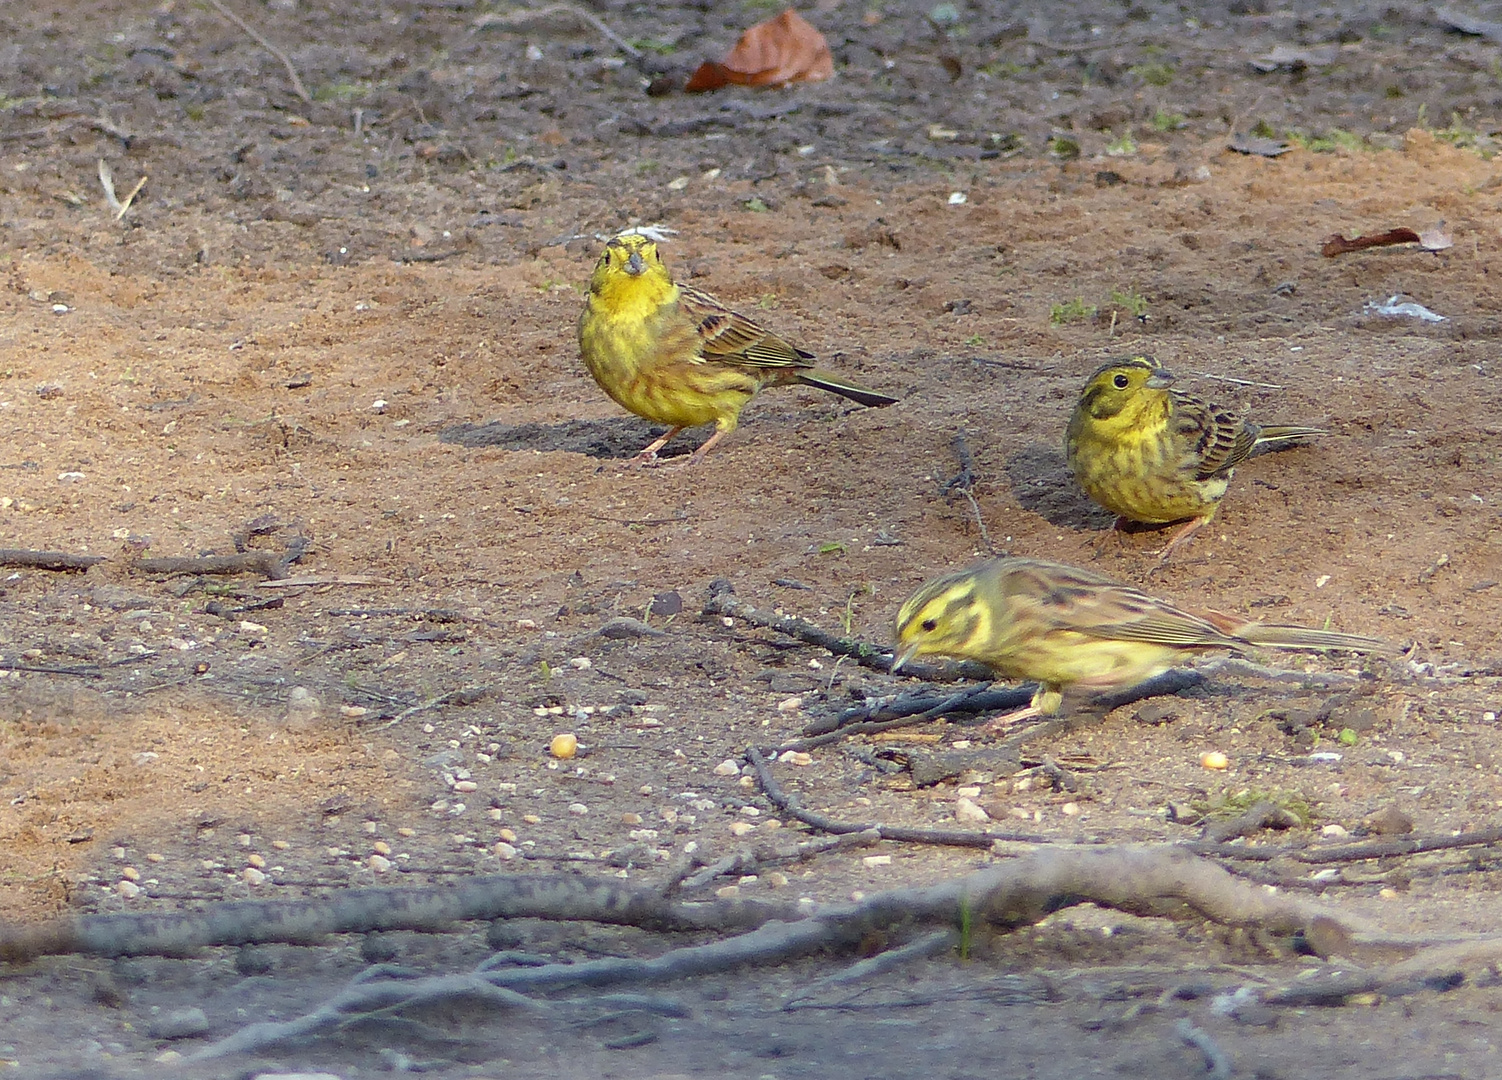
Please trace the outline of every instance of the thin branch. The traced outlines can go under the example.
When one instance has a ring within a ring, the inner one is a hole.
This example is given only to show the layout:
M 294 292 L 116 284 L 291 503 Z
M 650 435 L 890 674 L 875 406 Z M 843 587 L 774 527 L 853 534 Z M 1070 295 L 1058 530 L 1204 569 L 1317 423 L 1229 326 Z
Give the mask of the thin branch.
M 1287 388 L 1281 385 L 1248 380 L 1205 372 L 1193 371 L 1186 371 L 1186 374 L 1208 379 L 1240 385 L 1276 390 L 1284 390 Z
M 973 457 L 967 443 L 965 433 L 961 431 L 956 433 L 952 441 L 952 449 L 960 466 L 960 472 L 940 486 L 940 494 L 947 495 L 957 492 L 962 495 L 969 501 L 977 523 L 981 538 L 988 552 L 993 555 L 997 553 L 983 518 L 979 504 L 972 491 L 976 480 Z
M 494 26 L 509 27 L 538 20 L 557 14 L 568 14 L 591 26 L 614 45 L 633 59 L 640 60 L 644 53 L 617 34 L 595 14 L 570 3 L 555 3 L 536 10 L 525 9 L 506 13 L 489 13 L 476 20 L 475 26 L 482 29 Z
M 754 746 L 746 752 L 764 794 L 782 812 L 822 831 L 838 835 L 875 832 L 881 839 L 902 842 L 989 849 L 996 841 L 1048 844 L 1054 842 L 1052 838 L 1039 835 L 1027 834 L 930 829 L 870 823 L 848 823 L 803 808 L 796 797 L 785 792 L 773 776 L 766 758 Z
M 209 4 L 222 16 L 240 29 L 256 43 L 282 63 L 289 77 L 293 90 L 299 98 L 308 104 L 312 104 L 312 98 L 304 86 L 294 66 L 288 56 L 242 18 L 231 10 L 220 0 L 208 0 Z
M 839 637 L 801 618 L 764 613 L 753 606 L 738 599 L 730 582 L 722 577 L 710 582 L 709 593 L 703 611 L 708 615 L 739 619 L 755 627 L 773 630 L 806 643 L 824 648 L 833 654 L 854 659 L 863 666 L 880 671 L 890 671 L 893 658 L 892 650 L 851 638 Z M 983 679 L 991 677 L 989 670 L 982 665 L 972 662 L 933 665 L 915 661 L 904 665 L 903 674 L 933 682 L 952 682 L 964 679 Z
M 5 566 L 60 571 L 75 571 L 84 570 L 106 560 L 103 556 L 79 555 L 61 552 L 20 549 L 0 549 L 0 566 Z

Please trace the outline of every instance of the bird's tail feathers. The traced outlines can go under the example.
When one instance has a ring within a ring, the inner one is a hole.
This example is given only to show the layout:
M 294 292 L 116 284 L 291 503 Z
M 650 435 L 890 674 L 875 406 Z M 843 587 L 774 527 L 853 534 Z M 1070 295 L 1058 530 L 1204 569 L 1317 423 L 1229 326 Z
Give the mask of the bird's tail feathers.
M 1310 426 L 1296 425 L 1269 425 L 1260 428 L 1254 445 L 1260 446 L 1272 443 L 1279 443 L 1297 439 L 1327 435 L 1329 432 L 1325 429 Z
M 859 384 L 827 371 L 815 369 L 798 373 L 797 379 L 800 383 L 840 395 L 867 407 L 884 407 L 895 403 L 898 399 L 869 389 Z
M 1237 628 L 1234 635 L 1254 645 L 1298 649 L 1339 649 L 1393 656 L 1401 652 L 1396 646 L 1383 640 L 1359 635 L 1272 624 L 1249 623 Z

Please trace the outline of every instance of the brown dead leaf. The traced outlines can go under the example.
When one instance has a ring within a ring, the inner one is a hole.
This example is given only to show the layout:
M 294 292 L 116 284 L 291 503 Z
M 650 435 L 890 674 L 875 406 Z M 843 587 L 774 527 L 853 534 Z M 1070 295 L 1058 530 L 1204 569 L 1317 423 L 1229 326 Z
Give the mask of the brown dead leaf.
M 1396 228 L 1380 234 L 1366 235 L 1348 239 L 1340 234 L 1334 234 L 1327 238 L 1322 248 L 1322 256 L 1333 257 L 1343 254 L 1379 246 L 1421 242 L 1419 234 L 1412 229 L 1404 228 Z
M 718 89 L 729 84 L 760 86 L 779 86 L 798 81 L 822 81 L 833 77 L 832 56 L 826 40 L 820 32 L 790 8 L 776 17 L 749 28 L 722 62 L 707 61 L 696 70 L 685 86 L 685 92 L 702 92 Z

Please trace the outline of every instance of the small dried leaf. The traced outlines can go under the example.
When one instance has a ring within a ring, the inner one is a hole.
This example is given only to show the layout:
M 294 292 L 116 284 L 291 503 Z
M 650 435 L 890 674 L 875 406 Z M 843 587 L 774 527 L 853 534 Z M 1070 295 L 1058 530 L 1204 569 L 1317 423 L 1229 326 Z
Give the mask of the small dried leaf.
M 1364 235 L 1349 239 L 1340 234 L 1333 234 L 1325 240 L 1321 252 L 1326 258 L 1374 247 L 1420 242 L 1420 235 L 1413 230 L 1406 228 L 1396 228 L 1380 234 Z
M 790 8 L 774 18 L 756 25 L 746 31 L 721 63 L 705 62 L 690 78 L 684 89 L 689 92 L 698 92 L 720 88 L 730 83 L 758 86 L 779 86 L 798 81 L 820 81 L 830 79 L 834 74 L 832 56 L 826 40 L 820 32 Z

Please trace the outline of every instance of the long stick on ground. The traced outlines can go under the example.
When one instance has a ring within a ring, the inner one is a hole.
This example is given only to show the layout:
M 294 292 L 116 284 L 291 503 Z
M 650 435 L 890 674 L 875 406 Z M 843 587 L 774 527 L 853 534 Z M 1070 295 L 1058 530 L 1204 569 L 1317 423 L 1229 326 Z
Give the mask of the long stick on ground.
M 219 0 L 207 0 L 219 14 L 239 28 L 257 44 L 280 61 L 286 70 L 294 91 L 298 97 L 306 103 L 311 104 L 312 98 L 304 86 L 293 64 L 287 55 L 248 23 Z

